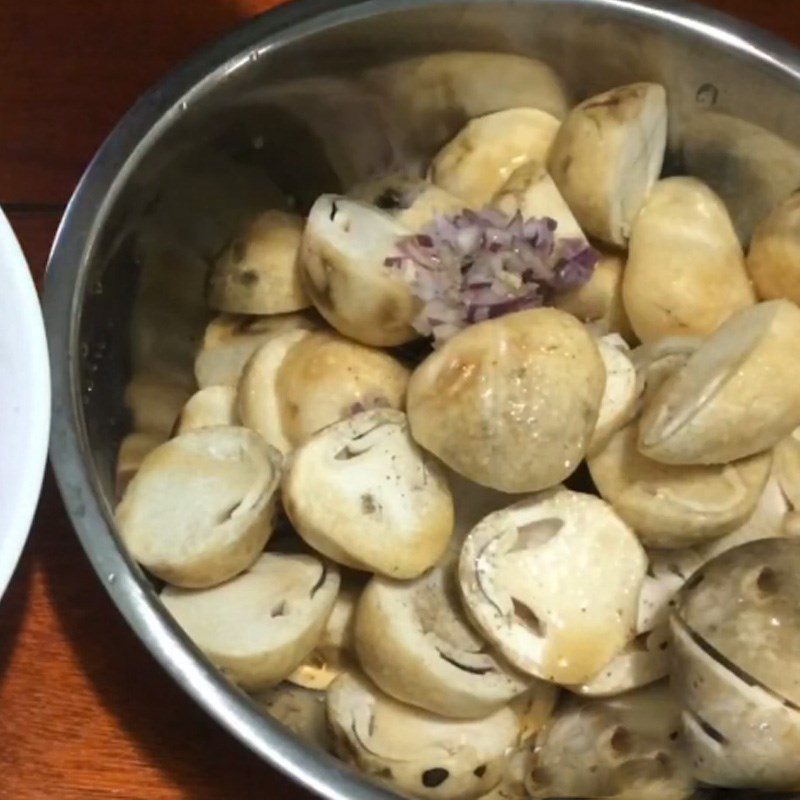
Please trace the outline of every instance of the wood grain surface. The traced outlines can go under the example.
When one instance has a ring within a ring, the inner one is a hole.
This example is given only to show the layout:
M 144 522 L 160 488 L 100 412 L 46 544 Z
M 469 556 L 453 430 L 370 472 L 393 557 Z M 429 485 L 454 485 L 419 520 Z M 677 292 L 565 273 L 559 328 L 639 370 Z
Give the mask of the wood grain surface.
M 71 529 L 52 479 L 48 475 L 33 531 L 18 572 L 0 607 L 0 800 L 93 800 L 98 797 L 131 800 L 242 800 L 247 797 L 305 799 L 308 795 L 256 759 L 192 704 L 162 671 L 127 628 L 92 572 Z M 183 57 L 244 19 L 275 4 L 274 0 L 0 0 L 0 199 L 18 233 L 37 281 L 42 277 L 49 247 L 62 209 L 92 153 L 136 97 Z M 800 44 L 800 17 L 797 0 L 708 0 L 707 4 L 738 15 Z

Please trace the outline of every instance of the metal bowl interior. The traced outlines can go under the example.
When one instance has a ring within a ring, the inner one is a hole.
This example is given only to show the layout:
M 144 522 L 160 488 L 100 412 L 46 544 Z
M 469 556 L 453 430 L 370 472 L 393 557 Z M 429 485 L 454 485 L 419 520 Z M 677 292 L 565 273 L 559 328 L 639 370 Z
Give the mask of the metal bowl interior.
M 727 17 L 676 1 L 659 5 L 616 0 L 382 0 L 345 4 L 336 0 L 302 0 L 253 20 L 179 69 L 131 110 L 99 152 L 74 195 L 59 231 L 49 267 L 45 297 L 54 393 L 52 455 L 62 492 L 77 531 L 101 579 L 137 634 L 180 684 L 246 745 L 311 789 L 332 800 L 361 800 L 394 797 L 324 754 L 301 745 L 216 674 L 161 609 L 151 583 L 120 547 L 113 524 L 115 458 L 121 439 L 131 428 L 168 430 L 178 403 L 193 389 L 192 354 L 208 317 L 203 298 L 208 263 L 228 240 L 241 216 L 283 195 L 305 210 L 319 192 L 343 189 L 361 178 L 402 161 L 426 159 L 464 122 L 464 114 L 440 97 L 434 120 L 388 100 L 384 85 L 372 79 L 374 67 L 413 55 L 455 50 L 485 50 L 538 56 L 556 68 L 574 99 L 634 80 L 658 80 L 668 88 L 671 110 L 668 171 L 704 178 L 725 197 L 744 241 L 761 215 L 800 183 L 800 55 L 786 45 Z M 420 98 L 436 97 L 436 86 L 420 84 L 411 94 Z M 140 412 L 136 397 L 165 398 Z

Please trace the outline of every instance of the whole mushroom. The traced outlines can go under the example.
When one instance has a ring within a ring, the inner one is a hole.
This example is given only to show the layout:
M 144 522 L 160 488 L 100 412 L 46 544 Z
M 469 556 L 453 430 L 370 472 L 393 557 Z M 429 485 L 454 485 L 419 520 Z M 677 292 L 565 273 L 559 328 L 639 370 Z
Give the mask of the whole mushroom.
M 419 443 L 467 479 L 504 492 L 517 493 L 540 490 L 557 484 L 579 467 L 596 424 L 605 385 L 605 368 L 594 340 L 574 317 L 562 311 L 545 308 L 520 312 L 472 326 L 452 338 L 413 372 L 409 386 L 407 404 L 412 433 Z

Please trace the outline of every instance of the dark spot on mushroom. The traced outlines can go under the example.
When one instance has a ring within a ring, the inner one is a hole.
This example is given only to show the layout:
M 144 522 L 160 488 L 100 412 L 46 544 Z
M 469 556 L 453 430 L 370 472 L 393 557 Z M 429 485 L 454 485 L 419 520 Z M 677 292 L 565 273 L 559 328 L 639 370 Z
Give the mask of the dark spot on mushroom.
M 361 509 L 364 514 L 374 514 L 379 510 L 379 506 L 376 502 L 374 497 L 372 494 L 366 493 L 361 496 Z
M 338 212 L 338 205 L 335 201 L 331 203 L 331 208 L 329 216 L 330 221 L 334 221 L 335 217 Z
M 323 564 L 321 571 L 320 576 L 315 584 L 312 588 L 310 593 L 310 597 L 313 598 L 317 591 L 322 587 L 326 580 L 327 574 L 327 566 Z
M 542 786 L 546 786 L 552 783 L 553 779 L 551 772 L 545 767 L 537 766 L 530 774 L 531 779 L 534 783 Z
M 723 745 L 727 744 L 727 739 L 716 729 L 696 714 L 694 716 L 696 721 L 704 734 L 719 744 Z
M 288 402 L 285 408 L 287 415 L 292 418 L 296 418 L 300 412 L 300 408 L 298 404 L 293 402 Z
M 688 580 L 685 586 L 685 591 L 691 591 L 698 587 L 702 583 L 705 578 L 705 574 L 702 572 L 698 572 Z
M 375 777 L 382 779 L 391 779 L 393 776 L 391 769 L 386 766 L 375 773 Z
M 535 613 L 530 609 L 517 600 L 512 598 L 515 616 L 520 622 L 530 628 L 537 637 L 545 637 L 545 626 Z
M 631 752 L 633 744 L 630 731 L 626 728 L 622 726 L 617 726 L 614 731 L 610 739 L 610 747 L 619 755 L 624 755 Z
M 252 286 L 259 282 L 259 276 L 254 270 L 242 270 L 237 277 L 238 282 L 245 286 Z
M 679 732 L 678 731 L 674 731 L 670 733 L 669 737 L 670 741 L 675 741 L 677 740 L 679 736 Z
M 776 595 L 780 590 L 777 573 L 769 567 L 762 567 L 756 580 L 756 586 L 762 597 L 770 597 Z
M 646 574 L 648 578 L 654 579 L 656 576 L 653 568 L 652 563 L 649 563 L 647 567 Z
M 564 157 L 562 161 L 561 168 L 562 172 L 565 174 L 569 171 L 574 161 L 573 156 L 570 154 Z
M 400 192 L 395 188 L 389 188 L 385 189 L 375 200 L 375 204 L 379 209 L 388 211 L 393 210 L 399 210 L 405 207 L 403 204 L 403 198 Z
M 270 613 L 271 618 L 276 618 L 285 616 L 287 607 L 285 601 L 282 601 L 272 609 Z
M 480 779 L 485 775 L 487 768 L 485 764 L 477 767 L 473 772 L 476 777 Z
M 401 309 L 399 304 L 393 297 L 386 297 L 380 304 L 377 311 L 377 320 L 382 326 L 390 327 L 401 324 L 403 322 Z
M 470 674 L 479 675 L 484 675 L 494 671 L 491 667 L 474 667 L 463 664 L 439 650 L 437 649 L 438 654 L 444 661 L 461 670 Z
M 659 645 L 659 650 L 663 651 L 667 650 L 669 646 L 669 642 L 665 641 Z
M 422 784 L 427 788 L 436 788 L 446 781 L 449 777 L 449 771 L 443 768 L 432 768 L 422 773 L 421 780 Z

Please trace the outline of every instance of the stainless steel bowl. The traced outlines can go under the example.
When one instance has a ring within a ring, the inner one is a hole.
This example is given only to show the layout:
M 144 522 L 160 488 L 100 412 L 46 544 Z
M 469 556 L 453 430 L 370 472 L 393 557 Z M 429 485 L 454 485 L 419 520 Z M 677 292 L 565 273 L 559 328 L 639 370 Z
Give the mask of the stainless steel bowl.
M 619 0 L 384 0 L 344 4 L 339 0 L 301 0 L 254 20 L 186 63 L 136 104 L 105 143 L 84 176 L 64 216 L 49 266 L 45 294 L 54 394 L 52 457 L 68 511 L 98 575 L 138 636 L 187 692 L 252 750 L 312 790 L 332 800 L 392 798 L 327 755 L 306 748 L 222 680 L 161 609 L 151 583 L 122 549 L 113 528 L 114 464 L 118 445 L 130 426 L 164 425 L 172 407 L 138 410 L 133 420 L 126 406 L 126 385 L 135 372 L 134 402 L 154 386 L 185 393 L 191 385 L 192 350 L 207 318 L 202 299 L 207 261 L 228 238 L 239 215 L 268 200 L 276 185 L 303 207 L 320 191 L 335 189 L 399 158 L 425 158 L 464 120 L 458 109 L 446 109 L 433 124 L 386 104 L 382 91 L 363 82 L 365 69 L 410 55 L 457 49 L 506 51 L 541 56 L 560 72 L 575 97 L 637 79 L 658 80 L 668 87 L 672 111 L 668 165 L 672 173 L 689 172 L 709 181 L 728 202 L 744 239 L 760 214 L 800 184 L 800 55 L 789 46 L 726 16 L 680 2 L 648 3 Z

